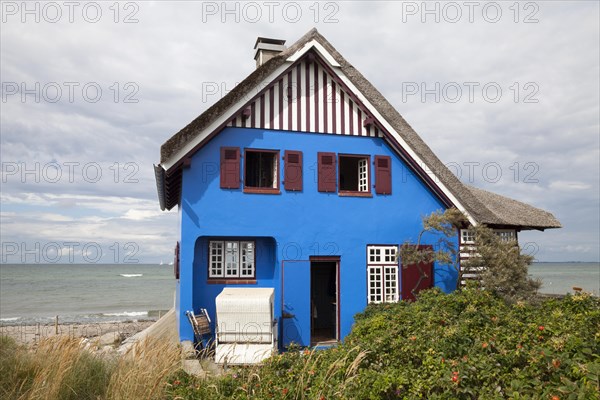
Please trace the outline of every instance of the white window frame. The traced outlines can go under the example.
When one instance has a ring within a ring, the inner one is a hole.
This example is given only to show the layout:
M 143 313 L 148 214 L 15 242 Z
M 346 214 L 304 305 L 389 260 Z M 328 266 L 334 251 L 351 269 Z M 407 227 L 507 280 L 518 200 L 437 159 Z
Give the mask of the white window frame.
M 369 192 L 369 165 L 368 167 L 369 161 L 367 158 L 361 158 L 358 162 L 358 192 Z
M 367 303 L 387 303 L 399 301 L 399 264 L 397 256 L 398 252 L 398 246 L 392 245 L 371 245 L 367 247 Z
M 215 278 L 242 278 L 255 279 L 255 253 L 255 242 L 246 240 L 239 241 L 227 240 L 209 240 L 208 275 L 210 279 Z
M 342 190 L 338 188 L 338 193 L 371 193 L 370 184 L 369 186 L 370 178 L 370 163 L 371 157 L 370 155 L 354 154 L 341 153 L 337 155 L 337 169 L 338 180 L 341 175 L 341 158 L 351 158 L 358 159 L 357 172 L 356 170 L 358 183 L 357 190 Z
M 514 241 L 517 239 L 516 236 L 516 230 L 504 229 L 500 230 L 498 229 L 493 231 L 500 237 L 501 241 L 505 242 Z
M 474 244 L 475 242 L 475 231 L 472 229 L 462 229 L 461 232 L 461 243 L 466 244 Z

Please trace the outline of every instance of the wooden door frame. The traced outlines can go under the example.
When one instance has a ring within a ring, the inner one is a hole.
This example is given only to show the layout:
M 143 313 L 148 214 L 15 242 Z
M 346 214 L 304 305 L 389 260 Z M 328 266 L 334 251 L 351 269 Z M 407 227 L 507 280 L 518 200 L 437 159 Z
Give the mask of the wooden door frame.
M 341 256 L 310 256 L 309 258 L 311 270 L 311 282 L 312 280 L 312 263 L 326 262 L 335 263 L 336 287 L 336 315 L 335 340 L 340 342 L 341 334 L 340 326 L 341 324 L 341 288 L 340 282 L 341 260 Z M 312 287 L 309 292 L 309 296 L 313 295 L 312 294 Z M 312 339 L 312 328 L 311 330 L 311 341 Z M 312 320 L 311 323 L 312 326 Z

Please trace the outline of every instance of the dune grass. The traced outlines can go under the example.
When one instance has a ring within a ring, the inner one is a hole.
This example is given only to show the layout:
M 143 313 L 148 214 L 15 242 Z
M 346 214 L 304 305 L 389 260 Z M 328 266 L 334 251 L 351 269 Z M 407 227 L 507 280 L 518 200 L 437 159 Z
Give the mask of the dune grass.
M 95 353 L 85 348 L 80 340 L 67 337 L 55 337 L 41 341 L 37 347 L 33 349 L 17 344 L 12 338 L 0 336 L 0 398 L 5 399 L 30 400 L 48 400 L 59 399 L 63 400 L 108 399 L 155 399 L 163 397 L 167 377 L 173 374 L 179 367 L 180 352 L 178 347 L 169 343 L 148 339 L 137 344 L 126 354 L 118 358 Z
M 179 369 L 181 357 L 179 348 L 168 342 L 146 339 L 130 349 L 130 351 L 120 358 L 115 367 L 108 386 L 107 399 L 121 400 L 136 399 L 159 399 L 164 397 L 164 389 L 167 378 Z

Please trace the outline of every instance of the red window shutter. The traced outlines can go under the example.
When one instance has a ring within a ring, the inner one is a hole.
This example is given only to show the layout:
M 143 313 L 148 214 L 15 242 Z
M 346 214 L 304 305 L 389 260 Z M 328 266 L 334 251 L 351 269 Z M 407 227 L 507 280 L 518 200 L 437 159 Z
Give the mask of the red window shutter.
M 302 151 L 292 151 L 286 150 L 284 153 L 284 185 L 286 190 L 295 191 L 301 191 L 303 188 Z
M 387 156 L 375 156 L 375 163 L 376 179 L 375 190 L 377 194 L 392 194 L 391 173 L 391 157 Z
M 323 192 L 335 192 L 336 190 L 337 177 L 336 176 L 336 157 L 335 153 L 323 152 L 318 152 L 318 191 Z
M 228 189 L 237 189 L 240 185 L 240 149 L 236 147 L 222 147 L 221 150 L 220 173 L 220 187 Z

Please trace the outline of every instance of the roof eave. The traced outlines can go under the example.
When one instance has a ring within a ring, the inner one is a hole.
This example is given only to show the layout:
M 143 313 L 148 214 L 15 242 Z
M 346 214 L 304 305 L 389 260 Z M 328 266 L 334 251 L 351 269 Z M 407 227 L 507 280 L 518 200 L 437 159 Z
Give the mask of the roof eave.
M 161 211 L 164 211 L 166 209 L 165 204 L 165 171 L 161 165 L 154 165 L 155 178 L 156 182 L 157 192 Z

